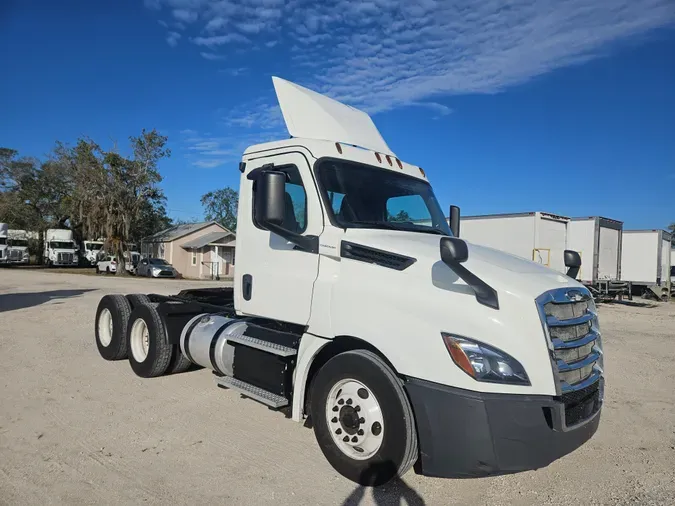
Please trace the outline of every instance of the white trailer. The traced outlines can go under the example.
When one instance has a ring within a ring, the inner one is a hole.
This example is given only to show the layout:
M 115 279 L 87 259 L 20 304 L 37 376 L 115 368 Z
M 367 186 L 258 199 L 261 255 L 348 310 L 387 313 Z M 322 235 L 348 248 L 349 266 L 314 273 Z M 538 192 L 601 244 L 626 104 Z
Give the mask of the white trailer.
M 417 473 L 439 477 L 475 477 L 538 469 L 575 450 L 593 436 L 599 424 L 604 392 L 604 367 L 597 312 L 589 290 L 574 279 L 538 264 L 459 239 L 457 213 L 453 212 L 450 228 L 421 167 L 403 162 L 391 151 L 366 113 L 274 77 L 275 88 L 291 138 L 248 147 L 240 163 L 235 287 L 191 289 L 172 296 L 154 294 L 104 295 L 98 306 L 93 330 L 100 355 L 107 360 L 127 359 L 135 375 L 148 378 L 183 371 L 195 364 L 212 370 L 217 384 L 276 409 L 287 408 L 291 419 L 301 423 L 310 415 L 319 448 L 338 473 L 363 485 L 378 486 L 414 467 Z M 562 271 L 565 218 L 537 213 L 528 227 L 512 229 L 530 240 L 526 257 L 537 254 Z M 565 255 L 571 268 L 578 267 L 578 255 Z
M 0 223 L 0 264 L 4 264 L 8 263 L 8 224 L 4 223 Z
M 460 229 L 462 238 L 477 244 L 501 250 L 538 263 L 562 272 L 566 271 L 564 260 L 564 252 L 567 247 L 567 226 L 570 219 L 566 217 L 544 212 L 531 212 L 527 213 L 502 214 L 475 216 L 462 216 Z
M 631 282 L 633 286 L 638 288 L 639 292 L 648 296 L 652 294 L 661 299 L 668 298 L 670 290 L 671 242 L 671 234 L 662 230 L 624 230 L 622 240 L 621 273 L 622 280 Z
M 78 250 L 73 238 L 73 231 L 66 229 L 49 229 L 45 232 L 44 241 L 44 261 L 49 266 L 77 266 L 79 261 L 77 252 Z
M 573 218 L 568 224 L 567 248 L 579 252 L 582 260 L 582 264 L 577 279 L 589 287 L 598 297 L 607 298 L 630 296 L 630 283 L 621 280 L 621 266 L 622 244 L 623 222 L 598 216 L 588 217 Z

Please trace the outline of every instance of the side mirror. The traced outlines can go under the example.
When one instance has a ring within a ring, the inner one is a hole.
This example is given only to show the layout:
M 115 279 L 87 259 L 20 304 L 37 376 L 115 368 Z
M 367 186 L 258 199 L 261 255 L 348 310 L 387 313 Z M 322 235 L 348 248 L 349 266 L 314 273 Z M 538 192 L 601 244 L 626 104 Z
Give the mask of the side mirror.
M 280 226 L 283 222 L 285 214 L 285 192 L 286 174 L 278 171 L 264 171 L 256 181 L 256 200 L 255 217 L 257 222 L 265 228 L 269 228 L 268 225 L 276 226 Z
M 468 247 L 466 242 L 458 238 L 445 237 L 441 239 L 440 248 L 441 258 L 444 263 L 449 264 L 457 264 L 465 262 L 468 258 Z
M 570 250 L 564 250 L 564 264 L 568 269 L 566 275 L 576 280 L 581 266 L 581 258 L 580 254 L 576 251 Z
M 454 237 L 460 237 L 460 209 L 458 206 L 450 205 L 449 223 L 450 227 L 452 233 Z

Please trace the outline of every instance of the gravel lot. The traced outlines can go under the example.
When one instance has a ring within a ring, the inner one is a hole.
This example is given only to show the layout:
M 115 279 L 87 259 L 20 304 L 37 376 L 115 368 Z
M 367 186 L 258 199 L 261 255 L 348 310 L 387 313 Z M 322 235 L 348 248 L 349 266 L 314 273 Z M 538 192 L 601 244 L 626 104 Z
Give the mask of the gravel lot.
M 170 294 L 189 286 L 205 286 L 216 283 L 167 280 L 123 279 L 34 271 L 0 270 L 0 504 L 176 504 L 201 503 L 266 505 L 421 504 L 521 504 L 675 504 L 675 303 L 648 306 L 602 305 L 600 311 L 606 357 L 606 401 L 599 430 L 588 444 L 545 469 L 510 476 L 469 480 L 429 479 L 409 472 L 404 481 L 373 492 L 356 487 L 333 471 L 316 445 L 312 431 L 234 392 L 216 388 L 211 373 L 205 370 L 148 380 L 135 377 L 126 361 L 108 363 L 99 357 L 93 337 L 93 318 L 99 299 L 106 293 L 152 292 Z

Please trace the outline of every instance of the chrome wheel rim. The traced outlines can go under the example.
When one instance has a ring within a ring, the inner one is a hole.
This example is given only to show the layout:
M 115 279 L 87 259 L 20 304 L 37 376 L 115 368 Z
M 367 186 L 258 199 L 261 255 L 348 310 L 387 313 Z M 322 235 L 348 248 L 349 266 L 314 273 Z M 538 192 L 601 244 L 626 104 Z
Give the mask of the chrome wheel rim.
M 130 346 L 134 359 L 138 362 L 142 362 L 148 357 L 149 343 L 149 330 L 144 319 L 139 318 L 134 321 L 130 334 Z
M 107 347 L 109 346 L 112 340 L 113 330 L 113 320 L 112 315 L 109 309 L 105 308 L 101 311 L 99 316 L 98 327 L 99 339 L 102 346 Z
M 371 390 L 361 382 L 353 379 L 344 379 L 337 382 L 331 389 L 328 395 L 326 405 L 326 422 L 332 438 L 338 448 L 347 456 L 356 460 L 367 460 L 377 453 L 382 444 L 385 429 L 382 412 L 379 402 Z

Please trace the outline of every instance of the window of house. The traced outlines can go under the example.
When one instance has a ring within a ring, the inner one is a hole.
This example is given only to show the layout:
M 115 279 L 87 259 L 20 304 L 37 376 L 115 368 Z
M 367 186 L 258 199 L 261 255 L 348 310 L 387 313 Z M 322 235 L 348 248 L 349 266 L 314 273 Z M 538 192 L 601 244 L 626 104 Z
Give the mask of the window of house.
M 197 251 L 193 249 L 191 255 L 191 262 L 193 266 L 196 266 L 197 264 Z
M 235 248 L 232 248 L 231 251 L 231 265 L 234 265 L 235 263 Z
M 288 178 L 285 184 L 285 189 L 286 197 L 284 222 L 280 225 L 285 229 L 297 233 L 301 233 L 305 231 L 307 226 L 307 201 L 306 194 L 300 173 L 296 166 L 287 166 L 274 169 L 288 174 Z M 255 206 L 255 196 L 253 205 Z

